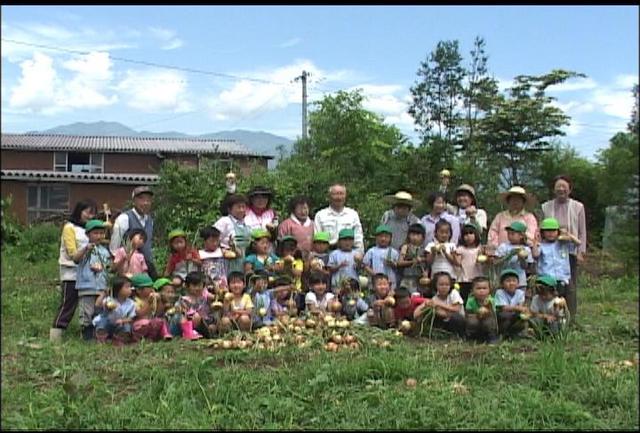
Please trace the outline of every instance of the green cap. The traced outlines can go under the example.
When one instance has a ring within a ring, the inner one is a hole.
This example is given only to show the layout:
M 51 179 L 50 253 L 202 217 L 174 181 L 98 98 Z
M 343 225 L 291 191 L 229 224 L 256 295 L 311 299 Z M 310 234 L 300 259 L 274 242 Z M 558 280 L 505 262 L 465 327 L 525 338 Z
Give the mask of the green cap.
M 186 233 L 181 229 L 175 229 L 171 231 L 170 231 L 168 235 L 168 237 L 169 243 L 173 238 L 178 237 L 184 237 L 186 240 Z
M 463 230 L 467 227 L 474 229 L 477 233 L 480 233 L 481 231 L 479 225 L 470 221 L 468 221 L 463 224 Z
M 353 238 L 355 237 L 353 229 L 343 229 L 339 231 L 338 239 L 349 238 Z
M 104 229 L 105 227 L 104 222 L 100 220 L 94 219 L 92 219 L 87 222 L 85 226 L 85 232 L 88 233 L 93 230 L 96 229 Z
M 270 239 L 271 237 L 270 233 L 267 230 L 259 228 L 261 229 L 256 229 L 252 231 L 251 236 L 253 240 L 258 240 L 265 237 Z
M 506 229 L 506 230 L 510 230 L 522 233 L 526 233 L 526 231 L 527 227 L 525 223 L 521 221 L 513 221 Z
M 154 283 L 153 281 L 147 273 L 138 273 L 140 274 L 136 274 L 131 277 L 131 284 L 136 288 L 150 287 L 154 287 Z
M 507 268 L 502 271 L 500 275 L 500 282 L 502 282 L 505 277 L 511 275 L 517 277 L 515 278 L 519 278 L 519 275 L 517 271 L 511 268 Z
M 330 241 L 330 234 L 327 232 L 320 231 L 322 232 L 315 232 L 313 238 L 313 242 L 324 242 L 329 243 Z
M 391 228 L 387 225 L 382 224 L 378 226 L 377 226 L 375 230 L 375 235 L 381 234 L 383 233 L 392 234 Z
M 297 244 L 297 240 L 294 236 L 290 235 L 286 235 L 280 240 L 282 241 L 286 241 L 291 240 L 296 242 Z
M 540 228 L 542 230 L 559 230 L 560 228 L 558 220 L 554 218 L 547 218 L 542 221 Z
M 165 285 L 169 285 L 173 286 L 172 282 L 170 279 L 166 278 L 163 277 L 156 280 L 153 284 L 153 286 L 156 291 L 160 291 Z M 142 275 L 146 275 L 144 274 L 139 274 Z
M 556 279 L 549 275 L 546 275 L 542 274 L 544 275 L 539 275 L 536 279 L 536 283 L 541 283 L 547 286 L 554 288 L 556 287 L 557 283 Z

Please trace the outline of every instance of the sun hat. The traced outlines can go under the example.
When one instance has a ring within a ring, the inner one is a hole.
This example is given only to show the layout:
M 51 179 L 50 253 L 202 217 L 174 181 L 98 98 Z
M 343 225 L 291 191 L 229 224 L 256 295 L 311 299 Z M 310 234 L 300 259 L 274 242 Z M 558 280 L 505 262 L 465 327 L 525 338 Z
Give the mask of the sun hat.
M 475 194 L 475 190 L 471 185 L 467 184 L 461 184 L 456 190 L 456 194 L 459 192 L 467 192 L 473 196 L 475 200 L 476 195 Z
M 501 193 L 500 196 L 502 200 L 505 204 L 508 204 L 508 200 L 510 195 L 520 195 L 523 199 L 525 201 L 525 205 L 530 205 L 533 201 L 533 197 L 528 193 L 526 191 L 523 187 L 517 186 L 513 186 L 506 192 Z
M 254 186 L 246 195 L 250 198 L 257 195 L 265 195 L 271 197 L 273 197 L 274 193 L 268 188 L 264 186 Z
M 406 191 L 399 191 L 394 194 L 390 195 L 386 195 L 383 199 L 386 203 L 389 203 L 395 206 L 399 204 L 407 205 L 413 207 L 417 206 L 419 203 L 419 201 L 414 199 L 410 193 Z

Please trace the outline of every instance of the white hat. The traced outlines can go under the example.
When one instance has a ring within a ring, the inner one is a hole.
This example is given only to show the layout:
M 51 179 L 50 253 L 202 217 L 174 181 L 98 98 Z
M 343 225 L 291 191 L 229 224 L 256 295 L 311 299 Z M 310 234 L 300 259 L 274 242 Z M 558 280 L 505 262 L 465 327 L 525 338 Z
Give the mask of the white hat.
M 388 195 L 384 197 L 384 201 L 393 205 L 400 204 L 405 204 L 413 207 L 419 204 L 419 202 L 413 198 L 411 194 L 405 191 L 399 191 L 392 195 Z

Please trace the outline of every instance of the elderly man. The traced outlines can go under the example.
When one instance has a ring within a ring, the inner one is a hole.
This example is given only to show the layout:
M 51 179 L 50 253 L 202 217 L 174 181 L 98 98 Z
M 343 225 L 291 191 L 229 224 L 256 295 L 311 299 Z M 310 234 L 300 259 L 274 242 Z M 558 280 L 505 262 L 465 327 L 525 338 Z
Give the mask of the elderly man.
M 418 202 L 414 200 L 411 194 L 405 191 L 399 191 L 392 195 L 385 196 L 383 200 L 392 205 L 392 209 L 385 211 L 381 219 L 380 224 L 389 226 L 392 231 L 392 237 L 391 246 L 395 249 L 399 251 L 401 247 L 406 241 L 409 226 L 412 224 L 420 223 L 420 219 L 412 213 L 412 208 L 416 206 Z
M 330 235 L 330 244 L 332 248 L 336 248 L 339 232 L 343 229 L 354 229 L 354 246 L 359 252 L 364 253 L 363 235 L 363 231 L 360 219 L 358 213 L 354 210 L 345 206 L 347 194 L 345 185 L 333 184 L 329 189 L 330 206 L 317 212 L 314 221 L 314 232 L 328 232 Z
M 146 235 L 146 240 L 142 249 L 150 277 L 155 280 L 158 276 L 153 258 L 152 251 L 153 227 L 154 222 L 150 213 L 153 197 L 153 193 L 149 187 L 145 186 L 140 186 L 133 189 L 132 196 L 134 207 L 122 212 L 116 219 L 113 226 L 110 244 L 110 249 L 112 254 L 123 245 L 123 241 L 127 238 L 129 231 L 135 229 L 141 229 L 145 231 Z

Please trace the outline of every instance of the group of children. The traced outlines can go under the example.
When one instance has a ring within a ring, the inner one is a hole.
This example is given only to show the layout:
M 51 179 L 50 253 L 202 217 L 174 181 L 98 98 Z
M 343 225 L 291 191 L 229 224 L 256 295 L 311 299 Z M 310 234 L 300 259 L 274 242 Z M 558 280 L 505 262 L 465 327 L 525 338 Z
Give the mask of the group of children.
M 357 324 L 386 328 L 399 327 L 405 331 L 442 328 L 460 336 L 494 343 L 501 337 L 528 336 L 531 328 L 557 333 L 569 318 L 563 296 L 570 277 L 569 254 L 579 241 L 561 230 L 557 220 L 548 217 L 542 223 L 539 237 L 527 240 L 525 223 L 517 220 L 507 227 L 508 241 L 494 249 L 481 245 L 480 229 L 472 223 L 464 223 L 459 246 L 450 242 L 452 231 L 451 223 L 444 219 L 437 221 L 433 241 L 425 244 L 425 228 L 420 224 L 410 224 L 405 244 L 398 251 L 391 246 L 392 232 L 389 226 L 381 225 L 375 229 L 375 243 L 364 255 L 354 248 L 354 231 L 349 229 L 340 230 L 336 249 L 330 249 L 328 232 L 315 232 L 310 253 L 301 253 L 293 236 L 285 236 L 274 245 L 269 230 L 256 229 L 251 232 L 251 241 L 246 251 L 231 243 L 223 248 L 220 230 L 213 226 L 201 229 L 202 250 L 190 244 L 184 231 L 175 229 L 168 234 L 170 253 L 163 277 L 154 281 L 146 274 L 147 268 L 141 249 L 147 239 L 144 230 L 130 230 L 123 246 L 112 255 L 105 245 L 106 228 L 103 222 L 93 219 L 84 226 L 90 243 L 73 257 L 78 266 L 77 288 L 84 338 L 121 344 L 142 339 L 167 340 L 178 337 L 190 340 L 221 335 L 235 329 L 247 331 L 271 324 L 281 315 L 322 315 L 331 313 L 343 316 Z M 499 272 L 499 287 L 494 288 L 488 274 Z M 109 271 L 113 274 L 109 285 Z

